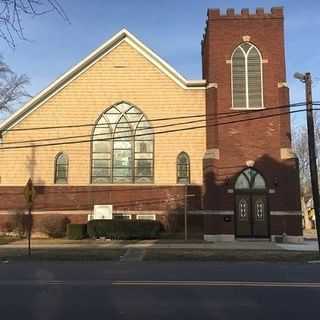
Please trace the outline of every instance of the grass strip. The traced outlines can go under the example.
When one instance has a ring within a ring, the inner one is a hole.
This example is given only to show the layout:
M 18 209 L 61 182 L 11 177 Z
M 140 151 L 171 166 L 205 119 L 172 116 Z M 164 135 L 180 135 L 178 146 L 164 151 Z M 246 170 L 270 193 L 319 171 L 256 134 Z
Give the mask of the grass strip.
M 88 249 L 68 248 L 40 249 L 38 248 L 32 249 L 32 253 L 31 257 L 28 257 L 26 248 L 9 248 L 1 249 L 0 247 L 0 261 L 4 262 L 9 261 L 119 261 L 121 256 L 125 253 L 125 249 L 114 249 L 96 248 Z
M 319 259 L 319 254 L 316 252 L 312 252 L 273 250 L 229 250 L 215 249 L 216 250 L 201 249 L 147 249 L 144 259 L 146 261 L 239 261 L 246 262 L 244 261 L 273 262 L 307 262 L 311 260 Z

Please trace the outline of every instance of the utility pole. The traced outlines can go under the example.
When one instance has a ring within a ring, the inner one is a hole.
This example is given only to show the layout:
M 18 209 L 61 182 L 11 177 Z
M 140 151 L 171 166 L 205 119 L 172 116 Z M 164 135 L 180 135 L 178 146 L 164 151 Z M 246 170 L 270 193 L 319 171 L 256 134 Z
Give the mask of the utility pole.
M 307 118 L 308 140 L 310 173 L 311 179 L 313 199 L 316 223 L 318 243 L 319 252 L 320 254 L 320 212 L 319 189 L 318 178 L 317 161 L 315 141 L 314 126 L 313 112 L 312 91 L 312 79 L 310 73 L 306 73 L 305 76 L 306 95 L 307 109 Z
M 312 78 L 310 73 L 301 74 L 299 73 L 295 73 L 294 77 L 305 83 L 306 102 L 307 112 L 307 121 L 308 143 L 309 159 L 310 173 L 312 189 L 313 203 L 315 214 L 317 234 L 319 254 L 320 252 L 320 210 L 319 189 L 318 178 L 317 161 L 315 140 L 314 127 L 313 111 L 312 90 Z

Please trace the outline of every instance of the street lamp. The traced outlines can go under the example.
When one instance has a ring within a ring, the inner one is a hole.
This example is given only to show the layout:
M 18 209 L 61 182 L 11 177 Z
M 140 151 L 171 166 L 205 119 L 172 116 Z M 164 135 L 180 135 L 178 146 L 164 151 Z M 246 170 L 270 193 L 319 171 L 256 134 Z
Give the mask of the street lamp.
M 306 80 L 306 75 L 298 72 L 294 73 L 294 78 L 295 78 L 301 81 L 301 82 L 305 82 Z

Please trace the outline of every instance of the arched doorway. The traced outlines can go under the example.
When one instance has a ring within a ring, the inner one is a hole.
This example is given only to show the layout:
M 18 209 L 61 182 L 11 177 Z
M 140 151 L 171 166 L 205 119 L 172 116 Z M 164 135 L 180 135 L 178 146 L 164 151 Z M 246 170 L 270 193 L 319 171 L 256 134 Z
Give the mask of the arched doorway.
M 247 168 L 241 172 L 237 178 L 234 186 L 235 196 L 235 213 L 236 219 L 235 218 L 236 237 L 248 237 L 265 238 L 269 237 L 269 214 L 267 202 L 267 188 L 265 180 L 259 172 L 252 168 Z

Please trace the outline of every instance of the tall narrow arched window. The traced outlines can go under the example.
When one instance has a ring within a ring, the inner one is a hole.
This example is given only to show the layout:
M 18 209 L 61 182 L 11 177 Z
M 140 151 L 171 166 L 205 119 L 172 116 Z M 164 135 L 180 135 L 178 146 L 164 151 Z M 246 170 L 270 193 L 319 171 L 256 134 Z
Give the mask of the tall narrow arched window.
M 184 152 L 182 152 L 178 155 L 177 160 L 177 183 L 182 184 L 186 184 L 190 183 L 190 160 L 188 154 Z
M 250 43 L 247 42 L 240 45 L 234 50 L 231 61 L 232 65 L 232 108 L 254 109 L 263 107 L 263 86 L 262 63 L 262 59 L 261 54 L 257 48 Z
M 92 183 L 151 183 L 153 180 L 153 131 L 149 122 L 141 111 L 137 108 L 122 101 L 108 109 L 100 118 L 95 127 L 93 132 L 92 153 L 92 162 L 91 179 Z
M 67 155 L 63 153 L 59 153 L 56 157 L 55 162 L 55 181 L 53 181 L 57 184 L 67 183 L 68 181 L 68 159 Z

